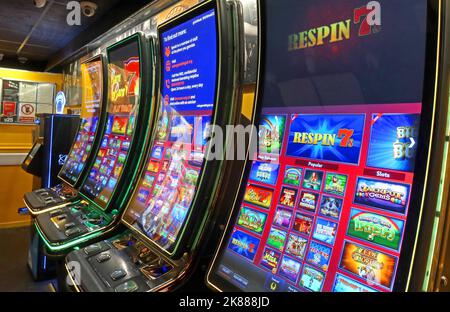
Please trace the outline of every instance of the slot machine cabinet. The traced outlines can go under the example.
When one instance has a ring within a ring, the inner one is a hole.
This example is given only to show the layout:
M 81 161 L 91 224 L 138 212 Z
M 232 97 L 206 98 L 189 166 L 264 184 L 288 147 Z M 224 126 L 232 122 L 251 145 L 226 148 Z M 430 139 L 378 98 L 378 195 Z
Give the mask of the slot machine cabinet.
M 435 94 L 437 61 L 441 8 L 437 1 L 376 1 L 341 1 L 340 5 L 315 0 L 278 2 L 260 0 L 261 20 L 261 64 L 258 100 L 259 116 L 258 152 L 250 159 L 223 236 L 208 271 L 207 282 L 213 290 L 224 291 L 310 292 L 388 292 L 416 289 L 418 280 L 412 268 L 427 263 L 416 261 L 421 252 L 415 247 L 428 243 L 417 234 L 430 226 L 427 214 L 433 214 L 433 201 L 423 200 L 434 196 L 426 183 L 429 172 L 431 143 L 438 145 L 443 123 L 438 123 Z M 409 8 L 399 13 L 398 5 Z M 333 12 L 334 18 L 323 12 Z M 390 51 L 388 55 L 380 51 Z

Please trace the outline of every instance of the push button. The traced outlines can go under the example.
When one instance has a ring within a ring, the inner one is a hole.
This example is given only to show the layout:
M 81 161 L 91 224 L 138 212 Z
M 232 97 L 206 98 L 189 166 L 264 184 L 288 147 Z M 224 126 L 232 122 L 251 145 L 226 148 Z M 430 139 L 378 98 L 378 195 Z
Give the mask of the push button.
M 63 213 L 62 209 L 58 209 L 56 210 L 55 210 L 51 212 L 50 213 L 50 217 L 54 217 L 59 215 Z
M 99 255 L 96 259 L 98 263 L 102 263 L 106 261 L 110 260 L 111 256 L 109 253 L 103 253 Z
M 89 246 L 88 246 L 84 248 L 84 253 L 88 256 L 96 253 L 101 250 L 101 248 L 100 244 L 94 244 Z
M 127 274 L 128 273 L 123 270 L 117 270 L 113 271 L 110 275 L 111 279 L 115 281 L 119 280 L 120 279 L 121 279 L 127 275 Z
M 75 225 L 75 223 L 74 222 L 71 222 L 67 223 L 64 225 L 66 230 L 73 228 Z
M 137 290 L 139 288 L 136 282 L 132 280 L 121 284 L 115 288 L 115 292 L 133 292 Z
M 75 235 L 81 232 L 80 228 L 76 227 L 72 228 L 71 228 L 65 231 L 65 235 L 68 237 Z
M 66 219 L 67 217 L 67 215 L 66 214 L 62 214 L 60 215 L 59 215 L 56 217 L 58 221 L 61 221 Z

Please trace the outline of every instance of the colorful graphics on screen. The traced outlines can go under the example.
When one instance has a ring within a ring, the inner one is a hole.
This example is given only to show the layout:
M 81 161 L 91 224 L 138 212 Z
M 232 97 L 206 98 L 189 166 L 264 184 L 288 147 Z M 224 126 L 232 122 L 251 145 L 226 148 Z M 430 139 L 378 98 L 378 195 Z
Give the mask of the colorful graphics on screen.
M 171 123 L 170 134 L 169 140 L 173 142 L 182 143 L 188 143 L 188 144 L 192 143 L 193 136 L 194 130 L 194 116 L 186 116 L 176 115 L 172 117 Z
M 272 201 L 273 195 L 273 191 L 269 189 L 260 187 L 255 185 L 249 184 L 246 189 L 244 197 L 244 201 L 248 203 L 262 207 L 268 209 L 270 206 Z
M 333 287 L 332 291 L 335 292 L 374 292 L 376 291 L 356 281 L 338 273 L 336 276 Z
M 287 236 L 287 232 L 276 228 L 272 227 L 269 233 L 267 240 L 267 245 L 268 245 L 276 249 L 281 251 L 284 249 L 284 245 L 286 241 Z
M 281 253 L 269 248 L 265 248 L 262 256 L 260 264 L 264 267 L 275 273 L 280 261 L 281 257 Z
M 374 213 L 368 212 L 353 208 L 351 212 L 347 235 L 357 238 L 379 245 L 396 250 L 398 250 L 400 246 L 403 234 L 404 225 L 404 221 L 394 218 Z
M 357 204 L 403 214 L 406 212 L 409 196 L 409 192 L 410 188 L 409 185 L 378 180 L 360 177 L 358 178 L 354 198 L 354 203 Z
M 325 193 L 332 194 L 340 196 L 344 196 L 346 188 L 348 176 L 343 174 L 331 173 L 330 172 L 326 174 L 325 182 L 323 192 Z
M 327 271 L 328 269 L 330 258 L 331 258 L 332 248 L 322 244 L 312 241 L 309 247 L 309 248 L 306 260 L 308 263 L 312 264 L 317 267 L 324 271 Z
M 301 168 L 289 167 L 287 168 L 286 168 L 284 176 L 283 181 L 284 184 L 298 187 L 302 178 L 302 170 Z
M 264 183 L 272 185 L 275 185 L 279 170 L 279 166 L 280 165 L 276 164 L 267 163 L 257 161 L 253 162 L 252 167 L 250 173 L 250 177 L 249 179 L 254 181 L 257 182 Z
M 358 164 L 362 142 L 365 115 L 361 114 L 347 115 L 345 114 L 323 115 L 291 115 L 291 123 L 286 154 L 289 156 L 353 164 Z
M 286 187 L 283 187 L 281 191 L 281 193 L 280 198 L 278 203 L 281 205 L 289 207 L 294 208 L 297 196 L 297 189 L 290 188 Z
M 368 154 L 367 166 L 371 167 L 413 172 L 414 168 L 416 152 L 417 150 L 418 132 L 420 124 L 420 114 L 384 114 L 380 113 L 372 115 L 371 135 Z
M 322 183 L 323 177 L 323 172 L 321 171 L 310 170 L 306 170 L 302 186 L 305 189 L 310 189 L 316 191 L 320 191 Z
M 274 217 L 273 224 L 279 227 L 282 227 L 288 229 L 290 225 L 293 215 L 293 211 L 289 209 L 282 207 L 278 207 Z
M 297 261 L 287 256 L 283 256 L 283 257 L 278 273 L 280 276 L 284 277 L 290 281 L 294 283 L 295 283 L 299 274 L 301 268 L 301 264 Z
M 343 205 L 343 199 L 331 196 L 323 195 L 322 196 L 319 209 L 319 214 L 322 216 L 330 218 L 337 220 L 339 219 Z
M 261 159 L 268 159 L 262 156 L 267 154 L 276 156 L 280 154 L 281 150 L 284 133 L 286 122 L 286 116 L 282 115 L 263 115 L 259 126 L 258 139 L 259 148 L 258 152 Z
M 300 236 L 293 233 L 291 233 L 288 238 L 285 249 L 285 252 L 299 259 L 304 259 L 305 254 L 308 241 L 308 240 Z
M 305 265 L 303 270 L 299 284 L 301 286 L 309 290 L 314 292 L 318 292 L 322 289 L 325 278 L 325 274 L 322 272 L 311 267 L 307 265 Z
M 242 206 L 241 209 L 238 219 L 238 225 L 251 231 L 260 235 L 263 231 L 267 217 L 267 214 Z
M 311 233 L 314 220 L 314 218 L 308 215 L 300 213 L 296 213 L 293 228 L 293 230 L 304 235 L 309 236 Z
M 369 285 L 376 284 L 387 288 L 391 288 L 397 262 L 397 258 L 393 256 L 384 253 L 358 244 L 345 241 L 339 267 L 343 270 L 353 274 L 365 281 Z
M 232 236 L 229 243 L 228 248 L 233 251 L 249 260 L 253 260 L 256 254 L 257 248 L 259 245 L 260 240 L 256 238 L 241 231 L 235 231 Z
M 338 227 L 337 223 L 320 218 L 318 218 L 316 222 L 315 227 L 313 233 L 313 238 L 330 245 L 333 245 L 335 241 L 337 232 L 337 227 Z
M 311 212 L 315 212 L 318 204 L 319 196 L 317 193 L 310 192 L 308 191 L 302 191 L 300 197 L 298 207 Z

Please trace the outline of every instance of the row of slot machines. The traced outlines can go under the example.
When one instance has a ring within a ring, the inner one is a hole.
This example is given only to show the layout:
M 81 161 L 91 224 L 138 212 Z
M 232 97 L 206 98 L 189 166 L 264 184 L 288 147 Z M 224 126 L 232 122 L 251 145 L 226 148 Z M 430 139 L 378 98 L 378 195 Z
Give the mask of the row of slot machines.
M 203 273 L 207 286 L 220 291 L 399 291 L 408 289 L 422 210 L 435 102 L 429 91 L 435 88 L 437 61 L 431 57 L 437 46 L 437 22 L 429 16 L 436 8 L 428 1 L 415 0 L 381 1 L 351 0 L 337 6 L 325 0 L 303 1 L 257 1 L 255 7 L 258 23 L 233 27 L 239 17 L 236 1 L 204 1 L 160 26 L 154 39 L 137 33 L 107 48 L 105 52 L 82 63 L 83 105 L 79 131 L 59 176 L 65 186 L 26 193 L 24 198 L 49 257 L 59 261 L 72 291 L 155 291 L 175 289 L 188 281 L 201 259 L 207 259 L 208 271 Z M 237 70 L 250 55 L 239 51 L 243 30 L 258 32 L 256 52 L 259 64 L 255 100 L 249 107 L 242 107 L 242 81 Z M 249 140 L 236 143 L 230 138 L 218 142 L 218 127 L 248 124 Z M 245 144 L 246 155 L 244 161 L 217 157 L 217 150 Z

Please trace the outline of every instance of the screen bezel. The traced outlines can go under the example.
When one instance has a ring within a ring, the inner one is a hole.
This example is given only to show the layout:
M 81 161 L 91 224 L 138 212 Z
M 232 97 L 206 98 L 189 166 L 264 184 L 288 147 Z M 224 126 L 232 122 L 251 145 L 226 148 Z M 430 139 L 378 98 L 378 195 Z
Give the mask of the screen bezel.
M 96 147 L 98 146 L 100 139 L 100 132 L 103 127 L 106 115 L 105 94 L 105 90 L 108 86 L 105 63 L 106 64 L 103 54 L 99 54 L 82 62 L 82 65 L 90 63 L 99 61 L 101 69 L 101 92 L 99 107 L 98 123 L 94 135 L 94 140 L 92 146 L 91 151 L 82 170 L 74 183 L 69 181 L 68 176 L 63 174 L 64 165 L 60 170 L 58 174 L 58 178 L 70 186 L 74 187 L 80 184 L 80 182 L 84 180 L 84 177 L 87 173 L 88 165 L 94 158 L 95 153 L 92 152 L 97 151 Z M 75 136 L 70 150 L 68 156 L 72 153 L 76 139 L 81 129 L 81 122 L 80 126 Z M 82 90 L 83 93 L 83 87 Z
M 216 0 L 209 0 L 199 4 L 184 12 L 172 19 L 165 22 L 158 26 L 157 31 L 158 40 L 161 42 L 161 37 L 163 33 L 208 11 L 214 9 L 215 11 L 215 19 L 217 34 L 216 38 L 217 46 L 216 79 L 216 85 L 214 97 L 214 107 L 212 108 L 211 125 L 217 125 L 218 114 L 221 110 L 218 106 L 220 101 L 219 96 L 220 82 L 221 84 L 220 74 L 222 65 L 221 58 L 221 28 L 219 14 L 219 8 Z M 176 242 L 170 250 L 164 248 L 148 237 L 134 226 L 135 222 L 129 222 L 127 219 L 127 210 L 131 209 L 132 201 L 129 201 L 125 210 L 120 220 L 134 233 L 149 244 L 167 256 L 176 258 L 180 255 L 181 247 L 186 239 L 186 231 L 189 224 L 198 207 L 198 197 L 205 179 L 206 174 L 208 167 L 208 161 L 205 161 L 201 168 L 201 174 L 199 177 L 196 191 L 187 215 L 182 225 Z M 156 124 L 155 123 L 152 135 L 143 166 L 146 166 L 151 155 L 152 150 L 151 148 L 152 144 L 155 140 L 156 131 L 154 131 Z M 158 106 L 155 118 L 158 119 L 162 106 L 162 94 L 161 90 L 163 86 L 160 80 L 158 92 Z M 159 51 L 158 58 L 162 60 L 161 56 L 163 52 L 161 43 L 157 49 Z M 163 66 L 159 66 L 159 80 L 162 79 Z M 139 189 L 137 186 L 130 198 L 134 198 Z M 145 174 L 145 167 L 139 177 Z
M 419 136 L 419 141 L 422 147 L 417 153 L 414 174 L 414 179 L 412 184 L 408 217 L 404 232 L 403 245 L 399 257 L 395 279 L 391 291 L 405 291 L 409 282 L 416 241 L 423 208 L 422 200 L 426 191 L 422 191 L 428 174 L 427 167 L 419 164 L 427 164 L 430 160 L 429 155 L 432 126 L 434 122 L 435 90 L 437 82 L 436 77 L 438 66 L 436 57 L 439 39 L 437 35 L 439 27 L 437 18 L 433 20 L 430 16 L 437 17 L 441 13 L 435 11 L 441 7 L 437 5 L 437 0 L 429 0 L 427 4 L 427 19 L 426 23 L 427 29 L 424 78 L 423 82 L 422 107 Z M 239 213 L 240 201 L 243 197 L 251 169 L 252 161 L 247 158 L 245 167 L 240 184 L 240 189 L 233 202 L 233 206 L 229 215 L 224 232 L 209 265 L 205 280 L 206 284 L 211 288 L 218 291 L 237 292 L 244 291 L 217 273 L 223 254 L 226 250 L 228 241 Z M 265 35 L 266 25 L 263 21 L 267 13 L 262 1 L 258 7 L 259 14 L 259 50 L 257 92 L 256 96 L 257 102 L 257 112 L 254 124 L 259 124 L 262 108 L 261 103 L 264 91 L 262 85 L 265 69 L 265 53 L 264 48 L 267 42 Z M 431 80 L 426 77 L 433 77 Z
M 132 154 L 135 143 L 135 138 L 140 130 L 140 122 L 143 111 L 143 107 L 146 103 L 141 103 L 143 96 L 142 92 L 144 91 L 143 80 L 142 82 L 144 69 L 142 60 L 143 56 L 143 41 L 142 34 L 136 33 L 110 46 L 106 50 L 106 62 L 107 74 L 106 78 L 109 82 L 109 72 L 108 68 L 110 61 L 110 52 L 114 50 L 127 45 L 134 41 L 138 44 L 138 48 L 140 79 L 140 90 L 137 102 L 139 106 L 137 110 L 137 114 L 135 117 L 135 127 L 130 142 L 129 151 L 127 154 L 121 174 L 117 181 L 115 186 L 110 195 L 109 200 L 105 203 L 98 200 L 98 196 L 94 196 L 88 193 L 84 190 L 84 186 L 90 176 L 87 173 L 80 189 L 80 194 L 83 198 L 88 200 L 101 210 L 106 211 L 109 207 L 112 199 L 117 192 L 124 173 L 128 168 L 130 154 Z M 106 94 L 105 117 L 105 121 L 108 116 L 109 95 L 110 89 L 108 84 L 108 88 Z M 94 164 L 94 161 L 97 156 L 100 147 L 100 141 L 99 143 L 95 152 L 95 156 L 89 167 L 88 173 L 91 171 Z M 105 122 L 100 136 L 99 141 L 103 140 L 106 130 L 106 122 Z

